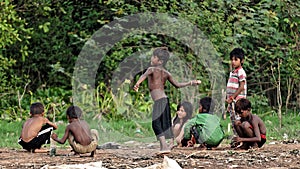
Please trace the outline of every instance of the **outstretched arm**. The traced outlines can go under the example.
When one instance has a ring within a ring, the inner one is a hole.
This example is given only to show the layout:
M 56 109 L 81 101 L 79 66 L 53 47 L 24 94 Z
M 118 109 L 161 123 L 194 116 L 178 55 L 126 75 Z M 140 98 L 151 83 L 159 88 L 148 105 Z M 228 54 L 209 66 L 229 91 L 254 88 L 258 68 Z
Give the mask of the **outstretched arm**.
M 188 86 L 192 86 L 201 84 L 201 81 L 199 80 L 191 80 L 193 81 L 179 83 L 175 80 L 173 78 L 171 74 L 169 74 L 168 77 L 169 82 L 174 86 L 177 88 L 185 87 Z

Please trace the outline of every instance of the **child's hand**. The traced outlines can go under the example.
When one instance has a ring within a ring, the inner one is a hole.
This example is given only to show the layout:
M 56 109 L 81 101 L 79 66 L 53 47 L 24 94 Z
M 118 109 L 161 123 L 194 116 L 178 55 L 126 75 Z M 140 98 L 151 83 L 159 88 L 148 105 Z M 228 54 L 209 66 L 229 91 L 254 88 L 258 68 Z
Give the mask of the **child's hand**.
M 199 80 L 193 80 L 189 83 L 191 83 L 191 86 L 196 85 L 202 84 L 201 83 L 201 81 Z
M 58 137 L 56 133 L 52 133 L 51 138 L 54 140 L 56 140 Z
M 233 137 L 233 141 L 237 142 L 241 142 L 242 141 L 240 137 Z
M 133 90 L 134 88 L 134 91 L 138 92 L 139 87 L 140 86 L 136 84 L 136 86 L 135 84 Z

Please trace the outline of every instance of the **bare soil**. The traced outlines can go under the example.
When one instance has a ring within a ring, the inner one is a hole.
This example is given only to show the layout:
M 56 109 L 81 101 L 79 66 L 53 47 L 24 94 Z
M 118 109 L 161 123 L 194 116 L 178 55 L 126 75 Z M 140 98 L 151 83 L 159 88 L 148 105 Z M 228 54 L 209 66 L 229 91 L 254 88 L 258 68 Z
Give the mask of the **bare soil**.
M 280 168 L 282 169 L 287 168 L 300 169 L 300 144 L 294 143 L 285 144 L 283 143 L 277 143 L 275 144 L 266 144 L 260 149 L 250 150 L 244 151 L 231 149 L 229 145 L 220 145 L 220 147 L 214 150 L 196 150 L 192 148 L 174 148 L 171 153 L 166 155 L 171 159 L 176 160 L 179 165 L 183 168 L 189 169 L 194 168 L 210 169 L 221 168 L 270 168 L 274 169 Z M 156 154 L 158 151 L 158 145 L 154 144 L 152 146 L 139 144 L 127 146 L 122 146 L 118 149 L 102 149 L 97 151 L 94 157 L 88 157 L 89 154 L 80 155 L 73 155 L 69 149 L 58 148 L 56 152 L 56 156 L 52 157 L 46 153 L 30 153 L 24 150 L 18 149 L 8 149 L 4 148 L 0 149 L 0 169 L 25 168 L 40 168 L 46 165 L 55 166 L 65 164 L 82 164 L 92 162 L 102 161 L 102 167 L 110 169 L 144 168 L 155 164 L 162 163 L 164 157 Z

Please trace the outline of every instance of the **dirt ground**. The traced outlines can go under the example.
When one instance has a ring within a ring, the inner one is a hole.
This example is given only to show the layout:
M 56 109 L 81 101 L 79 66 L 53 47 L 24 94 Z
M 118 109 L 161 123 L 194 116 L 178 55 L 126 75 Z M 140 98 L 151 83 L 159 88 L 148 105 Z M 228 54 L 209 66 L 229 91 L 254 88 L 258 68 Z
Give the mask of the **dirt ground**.
M 300 143 L 275 143 L 273 144 L 265 144 L 263 148 L 256 150 L 239 151 L 231 149 L 229 145 L 220 144 L 220 147 L 215 150 L 204 150 L 200 151 L 192 148 L 174 148 L 171 153 L 166 156 L 174 160 L 183 168 L 189 169 L 194 168 L 210 169 L 221 168 L 256 168 L 283 169 L 285 168 L 300 169 Z M 89 154 L 78 156 L 70 152 L 70 149 L 57 148 L 56 156 L 52 157 L 46 153 L 30 153 L 20 149 L 0 149 L 0 169 L 25 168 L 40 168 L 46 165 L 55 166 L 65 164 L 79 164 L 102 161 L 102 167 L 110 169 L 144 168 L 155 164 L 162 163 L 164 156 L 155 155 L 159 148 L 155 143 L 151 145 L 136 144 L 123 146 L 122 144 L 118 149 L 99 149 L 94 157 L 88 157 Z

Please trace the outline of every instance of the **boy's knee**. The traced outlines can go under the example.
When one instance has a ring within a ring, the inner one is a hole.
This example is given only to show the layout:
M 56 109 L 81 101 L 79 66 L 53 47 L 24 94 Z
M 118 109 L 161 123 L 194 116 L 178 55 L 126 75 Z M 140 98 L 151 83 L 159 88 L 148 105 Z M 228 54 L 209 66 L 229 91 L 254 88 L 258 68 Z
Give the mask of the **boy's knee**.
M 95 129 L 91 129 L 92 138 L 97 141 L 99 140 L 99 135 L 97 130 Z
M 242 127 L 245 129 L 251 128 L 251 124 L 249 122 L 245 121 L 242 123 Z

